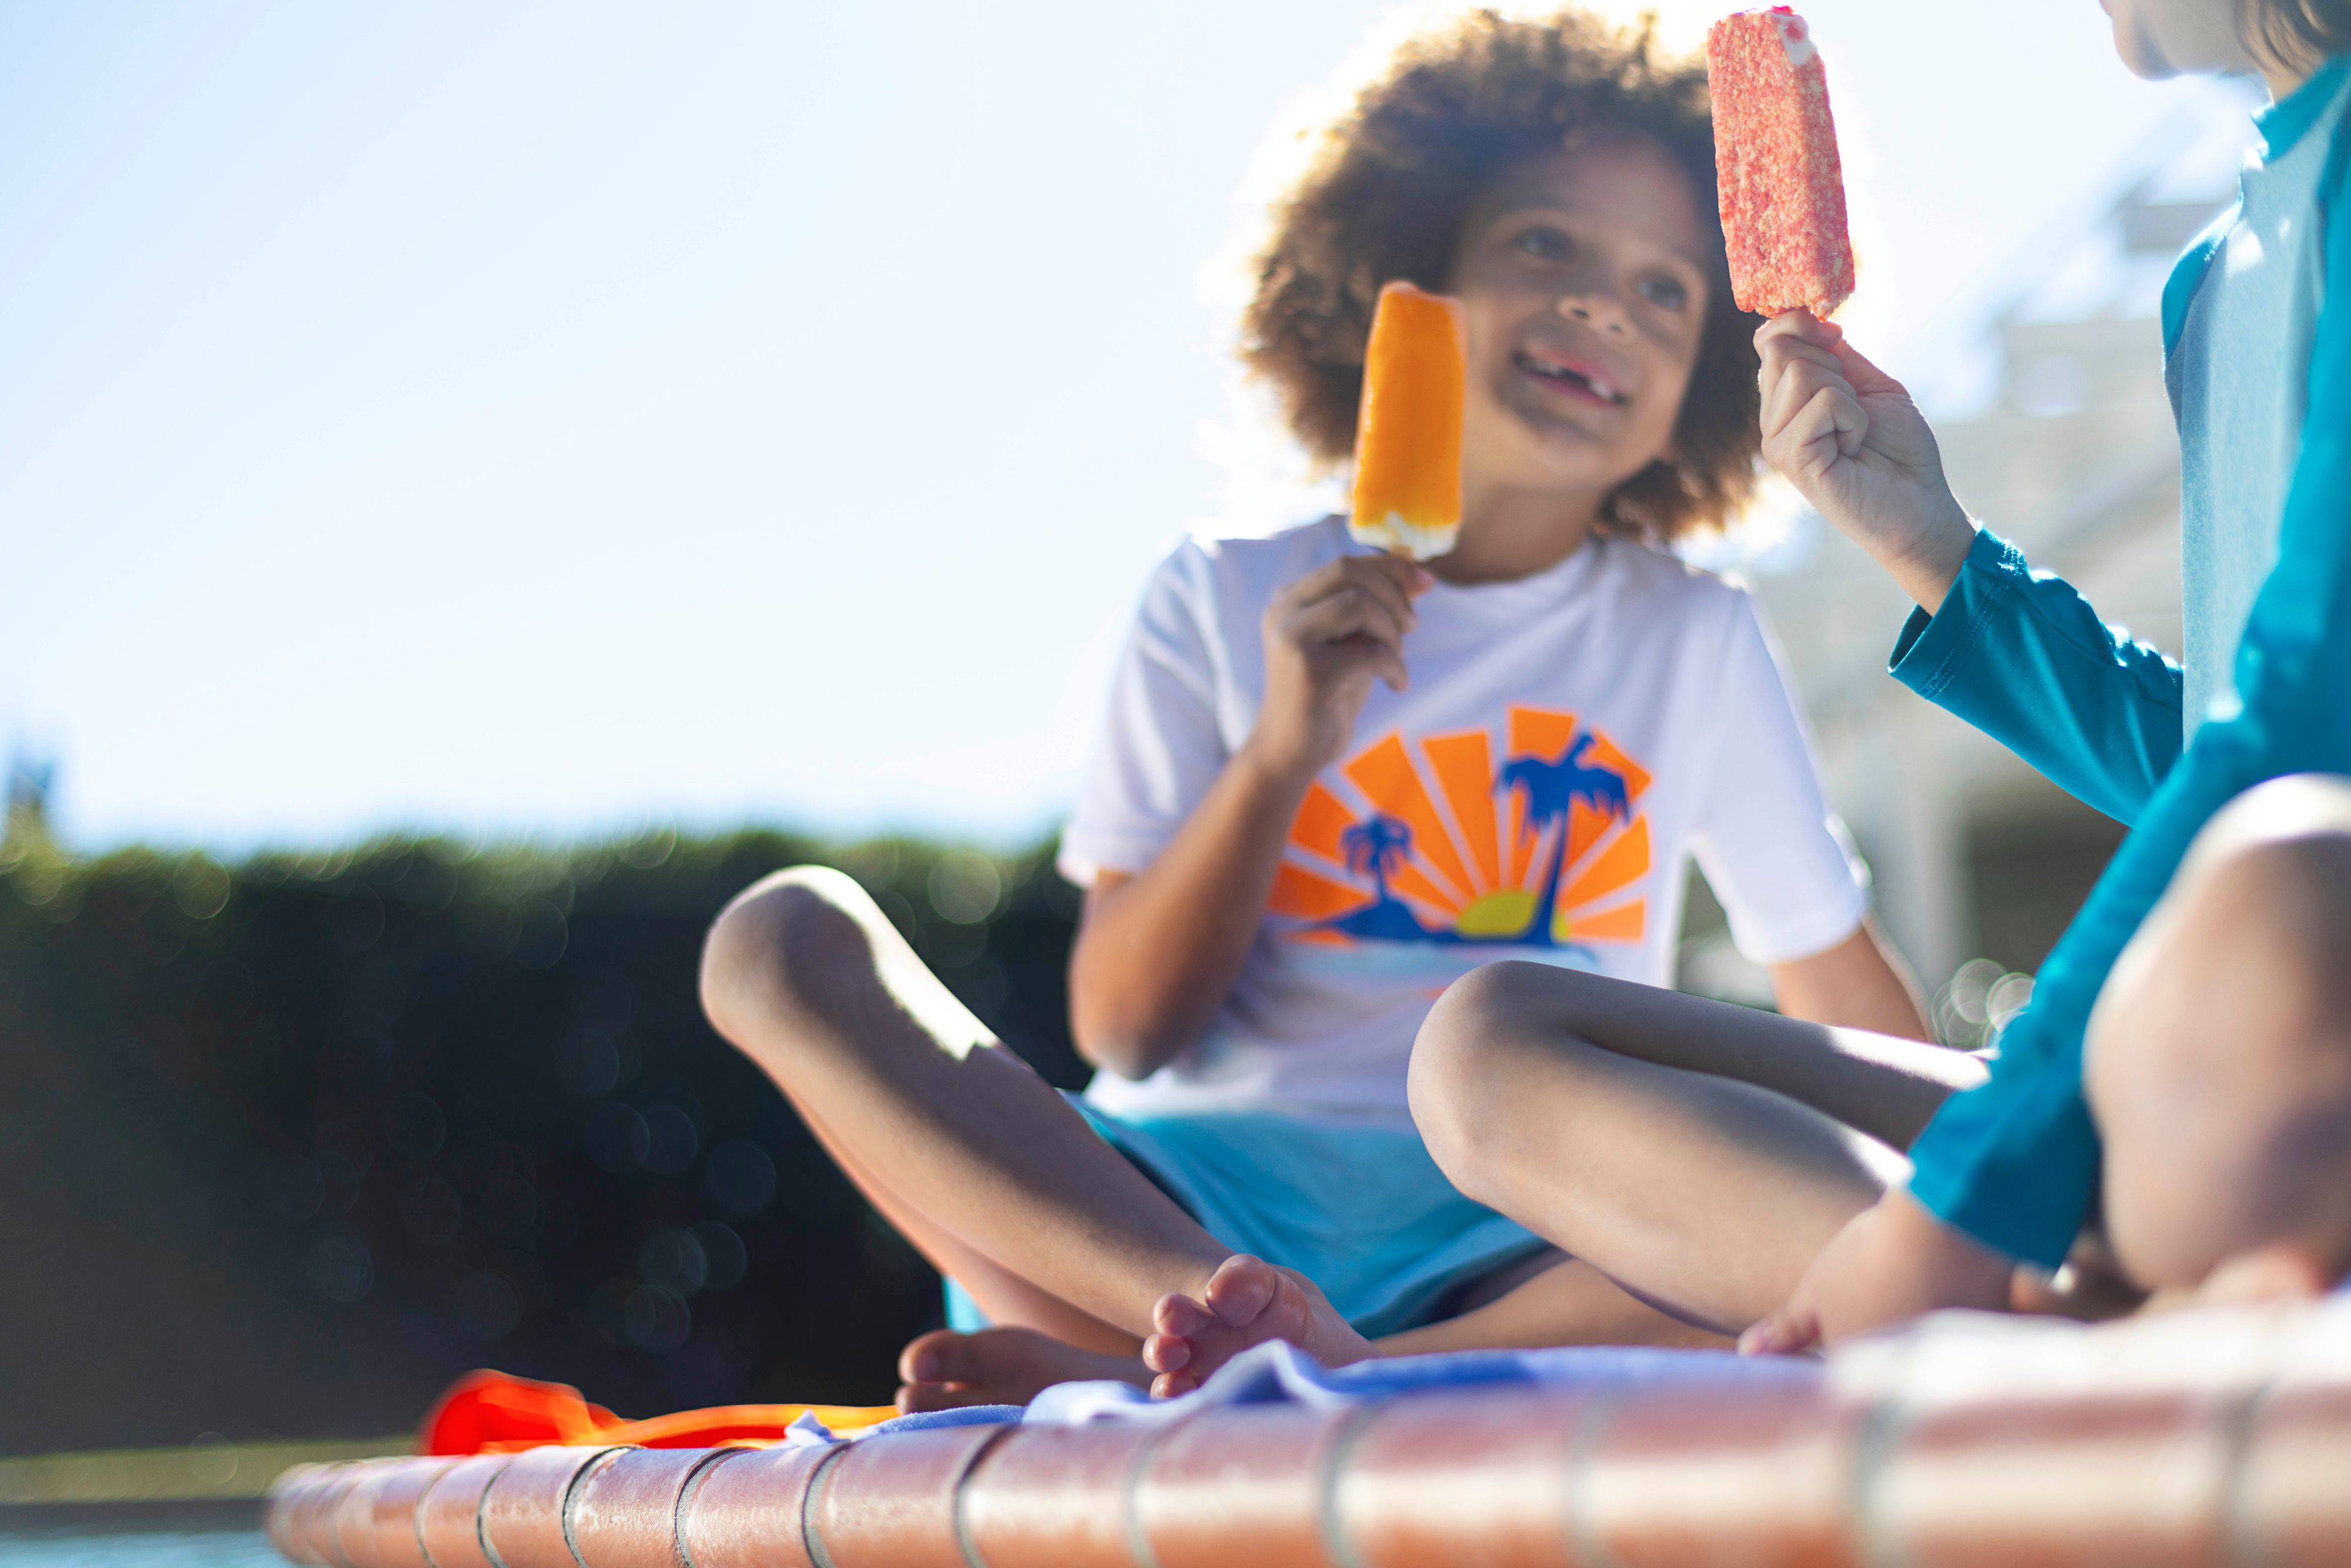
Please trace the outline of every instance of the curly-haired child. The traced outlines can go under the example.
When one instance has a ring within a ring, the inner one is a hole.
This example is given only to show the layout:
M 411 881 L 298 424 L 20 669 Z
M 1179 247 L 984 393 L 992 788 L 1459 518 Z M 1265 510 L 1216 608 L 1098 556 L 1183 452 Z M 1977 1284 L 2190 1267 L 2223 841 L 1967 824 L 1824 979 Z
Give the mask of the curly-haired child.
M 901 1362 L 909 1407 L 1020 1397 L 1068 1376 L 1123 1376 L 1179 1392 L 1249 1343 L 1286 1337 L 1332 1364 L 1400 1349 L 1705 1338 L 1454 1189 L 1429 1159 L 1406 1110 L 1406 1060 L 1434 998 L 1479 963 L 1512 954 L 1660 986 L 1670 980 L 1687 862 L 1695 856 L 1792 1015 L 1919 1036 L 1915 996 L 1865 921 L 1866 896 L 1823 799 L 1799 717 L 1750 598 L 1659 548 L 1740 507 L 1756 479 L 1756 355 L 1724 273 L 1703 68 L 1576 13 L 1520 22 L 1480 12 L 1412 40 L 1333 126 L 1276 219 L 1244 325 L 1248 362 L 1281 394 L 1294 435 L 1323 461 L 1350 455 L 1371 309 L 1382 283 L 1402 277 L 1461 299 L 1469 327 L 1463 525 L 1456 549 L 1425 568 L 1360 549 L 1335 517 L 1260 538 L 1189 538 L 1153 575 L 1115 675 L 1110 713 L 1061 857 L 1089 894 L 1071 970 L 1073 1035 L 1100 1072 L 1081 1100 L 1056 1094 L 954 1001 L 848 878 L 808 868 L 768 878 L 721 915 L 705 956 L 705 1005 L 718 1029 L 765 1068 L 866 1195 L 998 1326 L 918 1339 Z M 1925 1107 L 1980 1072 L 1970 1059 L 1921 1045 L 1910 1061 Z

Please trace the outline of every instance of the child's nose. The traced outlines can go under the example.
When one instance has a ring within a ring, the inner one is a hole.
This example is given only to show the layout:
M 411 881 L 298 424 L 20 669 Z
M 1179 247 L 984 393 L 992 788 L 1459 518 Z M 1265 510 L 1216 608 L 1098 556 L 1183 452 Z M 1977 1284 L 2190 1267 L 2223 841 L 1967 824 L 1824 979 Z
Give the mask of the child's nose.
M 1555 305 L 1558 312 L 1567 319 L 1578 321 L 1607 336 L 1615 337 L 1629 334 L 1631 325 L 1627 314 L 1614 298 L 1604 291 L 1588 289 L 1562 295 Z

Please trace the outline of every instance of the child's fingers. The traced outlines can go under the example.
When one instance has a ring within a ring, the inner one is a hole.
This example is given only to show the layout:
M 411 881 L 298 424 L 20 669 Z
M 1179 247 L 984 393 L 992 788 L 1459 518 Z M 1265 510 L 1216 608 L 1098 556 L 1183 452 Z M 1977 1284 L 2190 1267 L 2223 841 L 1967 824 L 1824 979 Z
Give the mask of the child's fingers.
M 1296 638 L 1304 639 L 1307 625 L 1326 627 L 1339 623 L 1330 618 L 1353 612 L 1346 608 L 1355 600 L 1369 600 L 1384 607 L 1391 622 L 1407 632 L 1416 625 L 1416 613 L 1407 594 L 1392 575 L 1380 570 L 1348 570 L 1349 562 L 1342 561 L 1305 577 L 1278 598 L 1269 614 L 1272 622 Z
M 1762 354 L 1759 383 L 1766 387 L 1783 377 L 1797 364 L 1810 364 L 1844 379 L 1845 369 L 1844 362 L 1831 350 L 1792 337 L 1784 337 L 1766 346 Z
M 1400 653 L 1383 644 L 1373 644 L 1374 651 L 1371 661 L 1374 671 L 1392 690 L 1401 694 L 1409 688 L 1409 670 Z
M 1375 567 L 1381 573 L 1395 581 L 1410 596 L 1416 597 L 1435 585 L 1436 578 L 1424 566 L 1407 557 L 1389 553 L 1373 557 L 1352 558 Z
M 1763 444 L 1765 458 L 1779 471 L 1797 480 L 1816 476 L 1857 451 L 1866 430 L 1866 417 L 1854 400 L 1834 388 L 1823 386 L 1777 430 L 1768 433 Z
M 1392 609 L 1406 631 L 1416 625 L 1417 615 L 1412 601 L 1418 589 L 1413 585 L 1412 572 L 1425 578 L 1426 574 L 1412 563 L 1390 557 L 1356 557 L 1339 563 L 1346 569 L 1342 580 L 1346 587 L 1369 594 Z
M 1823 387 L 1790 423 L 1782 444 L 1792 445 L 1796 452 L 1809 455 L 1814 465 L 1824 466 L 1836 457 L 1853 457 L 1858 454 L 1865 441 L 1868 425 L 1867 415 L 1850 393 L 1839 388 Z
M 1796 423 L 1817 404 L 1824 393 L 1840 397 L 1858 413 L 1859 405 L 1841 374 L 1809 361 L 1793 362 L 1770 387 L 1763 400 L 1761 425 L 1767 446 L 1784 444 Z
M 1807 309 L 1798 308 L 1781 313 L 1768 320 L 1755 334 L 1755 342 L 1760 351 L 1770 342 L 1790 340 L 1805 342 L 1824 348 L 1843 339 L 1842 329 L 1832 323 L 1819 319 Z
M 1395 608 L 1408 625 L 1416 619 L 1411 600 L 1434 583 L 1434 578 L 1416 563 L 1394 556 L 1344 556 L 1311 571 L 1285 589 L 1276 599 L 1298 605 L 1311 604 L 1351 589 L 1377 595 Z
M 1292 635 L 1300 643 L 1332 643 L 1357 636 L 1371 638 L 1395 650 L 1400 658 L 1407 623 L 1392 605 L 1360 587 L 1352 584 L 1319 601 L 1301 607 L 1290 623 Z

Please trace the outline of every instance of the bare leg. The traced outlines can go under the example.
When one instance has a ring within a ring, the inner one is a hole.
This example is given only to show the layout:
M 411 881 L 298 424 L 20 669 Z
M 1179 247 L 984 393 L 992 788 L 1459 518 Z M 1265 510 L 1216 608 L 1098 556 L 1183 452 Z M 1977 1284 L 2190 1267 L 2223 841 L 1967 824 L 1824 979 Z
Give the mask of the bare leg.
M 2085 1087 L 2103 1138 L 2105 1208 L 2116 1255 L 2140 1284 L 2184 1292 L 2210 1281 L 2214 1296 L 2262 1294 L 2278 1280 L 2326 1282 L 2351 1269 L 2351 779 L 2303 775 L 2272 780 L 2241 795 L 2204 826 L 2169 886 L 2111 970 L 2085 1033 Z
M 703 956 L 702 1000 L 713 1024 L 778 1083 L 880 1208 L 966 1283 L 1024 1316 L 1050 1318 L 1055 1301 L 1097 1323 L 1136 1335 L 1150 1328 L 1155 1302 L 1173 1292 L 1202 1292 L 1228 1251 L 1099 1138 L 1046 1083 L 997 1043 L 924 967 L 876 906 L 850 878 L 822 868 L 803 868 L 768 878 L 737 898 L 716 922 Z M 1293 1336 L 1327 1359 L 1347 1359 L 1364 1343 L 1309 1287 L 1313 1303 Z M 1036 1291 L 1018 1298 L 975 1261 L 985 1261 Z
M 1400 1355 L 1473 1349 L 1614 1344 L 1727 1348 L 1733 1343 L 1726 1336 L 1680 1321 L 1634 1297 L 1589 1263 L 1549 1250 L 1492 1282 L 1504 1287 L 1465 1302 L 1458 1314 L 1375 1341 L 1381 1355 Z
M 957 1281 L 994 1324 L 1029 1328 L 1081 1350 L 1137 1356 L 1141 1338 L 1082 1312 L 1003 1267 L 926 1218 L 888 1189 L 842 1143 L 803 1111 L 803 1117 L 816 1138 L 879 1212 L 942 1273 Z
M 1266 1311 L 1280 1301 L 1280 1270 L 1244 1254 L 1228 1260 L 1217 1277 L 1228 1302 L 1245 1290 L 1265 1304 L 1226 1324 L 1199 1301 L 1179 1296 L 1162 1308 L 1163 1333 L 1155 1337 L 1151 1363 L 1084 1352 L 1025 1331 L 990 1330 L 973 1334 L 935 1333 L 914 1343 L 902 1364 L 910 1382 L 900 1396 L 903 1408 L 927 1408 L 985 1402 L 1021 1402 L 1053 1382 L 1108 1378 L 1151 1385 L 1163 1394 L 1185 1393 L 1240 1348 L 1280 1336 L 1280 1313 Z M 1588 1264 L 1549 1250 L 1478 1281 L 1448 1318 L 1372 1342 L 1371 1354 L 1384 1356 L 1465 1350 L 1596 1344 L 1631 1344 L 1728 1348 L 1728 1337 L 1675 1318 L 1635 1298 Z M 952 1387 L 915 1382 L 918 1353 L 924 1377 L 955 1380 Z
M 902 1382 L 893 1400 L 902 1411 L 912 1412 L 989 1404 L 1023 1404 L 1046 1386 L 1066 1381 L 1115 1379 L 1147 1386 L 1139 1337 L 1093 1318 L 1001 1267 L 911 1209 L 874 1178 L 812 1119 L 810 1128 L 879 1211 L 937 1268 L 959 1282 L 995 1325 L 970 1334 L 944 1329 L 918 1336 L 903 1349 L 897 1366 Z
M 1477 971 L 1448 990 L 1424 1027 L 1413 1055 L 1411 1091 L 1415 1116 L 1438 1164 L 1463 1192 L 1510 1216 L 1675 1318 L 1733 1333 L 1782 1302 L 1818 1249 L 1907 1170 L 1901 1153 L 1949 1093 L 1982 1080 L 1980 1062 L 1938 1047 L 1822 1026 L 1546 966 L 1507 962 Z

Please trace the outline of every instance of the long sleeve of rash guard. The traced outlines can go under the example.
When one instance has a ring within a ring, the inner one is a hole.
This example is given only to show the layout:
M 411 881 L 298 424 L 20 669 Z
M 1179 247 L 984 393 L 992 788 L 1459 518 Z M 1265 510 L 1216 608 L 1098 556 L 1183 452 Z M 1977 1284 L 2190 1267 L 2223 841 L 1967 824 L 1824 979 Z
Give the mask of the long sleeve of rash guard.
M 2309 402 L 2281 527 L 2278 560 L 2259 591 L 2232 664 L 2239 711 L 2209 718 L 2137 814 L 2134 830 L 2041 972 L 2032 1003 L 2003 1032 L 2001 1056 L 1985 1085 L 1951 1098 L 1915 1145 L 1913 1194 L 1945 1222 L 2010 1255 L 2055 1267 L 2086 1219 L 2095 1189 L 2100 1150 L 2082 1090 L 2082 1043 L 2092 1007 L 2116 957 L 2170 882 L 2191 840 L 2215 811 L 2244 789 L 2271 778 L 2308 771 L 2351 773 L 2351 199 L 2343 189 L 2344 148 L 2337 145 L 2325 184 L 2325 290 L 2309 363 Z

